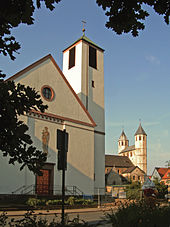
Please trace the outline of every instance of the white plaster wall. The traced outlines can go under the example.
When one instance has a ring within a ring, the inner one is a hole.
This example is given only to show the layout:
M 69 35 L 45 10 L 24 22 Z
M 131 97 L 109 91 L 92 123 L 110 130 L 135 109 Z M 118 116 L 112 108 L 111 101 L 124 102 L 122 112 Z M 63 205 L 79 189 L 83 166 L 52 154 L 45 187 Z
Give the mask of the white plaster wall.
M 137 135 L 135 138 L 136 157 L 136 165 L 140 168 L 146 173 L 147 173 L 147 137 L 144 135 Z M 141 136 L 141 140 L 139 140 L 139 136 Z M 137 137 L 137 142 L 136 140 Z
M 105 136 L 101 134 L 95 133 L 95 189 L 102 188 L 106 187 L 105 186 Z M 102 189 L 101 192 L 103 192 Z
M 135 148 L 145 148 L 146 146 L 146 141 L 147 137 L 143 135 L 136 135 L 135 138 Z M 141 136 L 141 140 L 139 140 L 139 136 Z M 143 139 L 144 136 L 144 141 Z M 137 141 L 136 139 L 137 137 Z
M 0 165 L 1 169 L 0 174 L 0 194 L 11 194 L 12 192 L 25 185 L 26 186 L 31 185 L 35 183 L 35 178 L 34 174 L 27 169 L 28 168 L 24 168 L 21 172 L 20 169 L 21 165 L 16 162 L 15 165 L 9 164 L 9 157 L 3 157 L 2 152 L 0 152 Z M 20 120 L 27 124 L 27 117 L 25 116 L 20 116 Z
M 68 169 L 66 173 L 66 181 L 68 185 L 75 185 L 84 192 L 84 194 L 90 195 L 94 194 L 94 171 L 95 173 L 94 166 L 94 131 L 82 130 L 80 128 L 72 127 L 71 125 L 67 126 L 66 124 L 66 129 L 69 134 L 70 134 L 69 138 L 69 142 L 68 163 Z
M 65 128 L 69 135 L 69 144 L 67 160 L 68 162 L 66 174 L 66 185 L 73 186 L 77 186 L 85 194 L 90 195 L 94 194 L 94 144 L 94 131 L 90 127 L 73 124 L 66 122 Z M 33 141 L 33 144 L 37 149 L 42 150 L 42 144 L 41 140 L 42 134 L 42 130 L 47 126 L 50 136 L 48 150 L 48 154 L 47 163 L 55 163 L 54 170 L 54 186 L 58 185 L 61 186 L 62 180 L 61 175 L 61 171 L 58 171 L 57 166 L 58 154 L 58 150 L 56 149 L 57 139 L 57 129 L 63 130 L 63 125 L 46 121 L 44 120 L 35 119 L 31 117 L 22 116 L 21 119 L 28 123 L 29 129 L 29 133 Z M 19 165 L 12 166 L 8 164 L 8 158 L 4 158 L 1 154 L 0 159 L 1 166 L 0 177 L 1 182 L 0 187 L 0 193 L 11 193 L 20 187 L 24 185 L 28 186 L 34 184 L 35 184 L 35 175 L 27 170 L 19 171 Z
M 129 146 L 126 145 L 125 147 L 125 145 L 119 145 L 119 142 L 121 142 L 121 144 L 122 144 L 122 141 L 119 141 L 118 142 L 118 153 L 119 153 L 127 147 Z
M 103 57 L 103 52 L 97 49 L 97 69 L 90 67 L 88 69 L 89 78 L 88 83 L 89 90 L 88 95 L 88 110 L 95 121 L 97 125 L 96 130 L 103 132 L 105 132 L 105 120 L 104 101 L 104 76 Z M 92 86 L 92 79 L 94 82 L 94 89 Z
M 0 178 L 0 194 L 10 194 L 22 186 L 27 185 L 31 185 L 35 183 L 35 179 L 34 175 L 25 168 L 21 171 L 20 170 L 20 165 L 16 163 L 15 165 L 9 164 L 9 158 L 7 157 L 3 157 L 2 152 L 0 152 L 0 161 L 1 165 Z
M 156 179 L 154 178 L 157 178 L 159 182 L 161 179 L 161 178 L 156 169 L 155 168 L 151 178 L 152 181 Z
M 105 132 L 105 128 L 104 93 L 104 68 L 103 53 L 101 50 L 97 49 L 97 69 L 95 69 L 91 67 L 89 67 L 89 44 L 88 44 L 84 42 L 81 42 L 76 45 L 76 62 L 74 67 L 68 70 L 68 64 L 69 50 L 63 53 L 63 72 L 66 77 L 73 88 L 80 98 L 84 105 L 87 109 L 91 115 L 97 125 L 96 130 L 103 132 Z M 94 82 L 95 88 L 92 87 L 92 79 Z M 88 98 L 87 100 L 86 98 L 87 96 Z M 88 99 L 88 103 L 87 102 Z
M 81 62 L 82 56 L 82 41 L 75 46 L 75 66 L 70 69 L 69 68 L 69 51 L 71 48 L 64 52 L 63 55 L 63 72 L 65 76 L 71 85 L 74 90 L 77 94 L 81 92 L 81 76 L 82 60 Z
M 80 189 L 86 194 L 93 194 L 94 190 L 94 131 L 90 127 L 86 127 L 74 124 L 70 124 L 68 121 L 65 126 L 66 131 L 69 133 L 69 142 L 67 158 L 68 164 L 67 166 L 68 168 L 66 172 L 66 185 L 72 186 L 76 186 Z M 57 143 L 57 129 L 63 130 L 63 125 L 46 121 L 30 119 L 29 122 L 32 122 L 32 127 L 30 124 L 30 128 L 34 129 L 34 133 L 31 134 L 34 141 L 38 149 L 42 149 L 42 144 L 41 139 L 43 127 L 47 127 L 50 134 L 49 146 L 48 147 L 49 149 L 47 163 L 55 163 L 54 172 L 54 185 L 61 185 L 62 180 L 61 177 L 61 171 L 58 171 L 57 166 L 58 154 L 58 150 L 56 149 Z

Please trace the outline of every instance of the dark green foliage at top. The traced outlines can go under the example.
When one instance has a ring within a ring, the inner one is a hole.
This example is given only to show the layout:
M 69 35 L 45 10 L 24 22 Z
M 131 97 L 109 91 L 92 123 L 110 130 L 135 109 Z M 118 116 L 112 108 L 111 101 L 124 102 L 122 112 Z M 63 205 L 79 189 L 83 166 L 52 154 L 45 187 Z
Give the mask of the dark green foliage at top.
M 131 204 L 120 207 L 116 213 L 106 214 L 106 220 L 108 220 L 108 223 L 112 223 L 112 227 L 169 227 L 170 225 L 170 207 L 161 207 L 150 204 L 145 203 L 144 201 L 140 201 L 139 203 L 131 203 Z
M 144 5 L 152 7 L 156 13 L 164 16 L 165 23 L 169 25 L 170 7 L 170 0 L 106 0 L 96 0 L 97 4 L 103 8 L 106 12 L 106 16 L 108 16 L 108 20 L 106 24 L 106 27 L 111 29 L 117 33 L 118 34 L 127 33 L 131 32 L 133 36 L 138 36 L 138 30 L 142 30 L 146 27 L 145 26 L 143 22 L 149 15 L 148 10 L 144 9 Z
M 54 4 L 59 2 L 62 0 L 35 0 L 37 1 L 31 0 L 4 0 L 6 1 L 1 1 L 0 6 L 0 55 L 1 53 L 6 56 L 8 54 L 13 61 L 15 58 L 13 54 L 19 50 L 20 46 L 20 45 L 15 39 L 15 37 L 11 36 L 11 29 L 18 26 L 18 25 L 23 24 L 30 25 L 34 23 L 33 13 L 34 13 L 36 7 L 40 9 L 42 2 L 44 2 L 47 9 L 53 10 L 54 8 Z
M 139 30 L 144 30 L 145 26 L 143 22 L 149 15 L 148 11 L 144 7 L 145 5 L 153 8 L 156 13 L 164 16 L 165 23 L 169 25 L 170 7 L 170 0 L 96 0 L 96 3 L 103 8 L 104 11 L 106 11 L 106 15 L 108 18 L 106 25 L 106 27 L 111 29 L 118 34 L 127 33 L 131 32 L 133 36 L 138 36 Z M 11 29 L 21 24 L 30 25 L 34 23 L 34 19 L 33 15 L 36 8 L 40 9 L 42 1 L 49 10 L 53 10 L 56 4 L 60 2 L 61 0 L 13 0 L 6 0 L 0 2 L 0 54 L 6 55 L 8 54 L 13 61 L 15 58 L 14 53 L 18 51 L 20 47 L 20 45 L 11 34 Z
M 44 163 L 46 159 L 46 155 L 42 153 L 43 152 L 38 150 L 31 144 L 33 143 L 30 136 L 27 134 L 28 128 L 26 124 L 19 120 L 19 116 L 28 113 L 31 109 L 40 110 L 42 113 L 48 107 L 43 104 L 39 94 L 33 89 L 28 86 L 27 87 L 23 85 L 19 84 L 16 85 L 13 81 L 5 81 L 1 80 L 0 83 L 0 128 L 0 150 L 3 154 L 3 156 L 9 156 L 9 164 L 13 164 L 17 163 L 21 164 L 21 171 L 26 165 L 29 170 L 35 173 L 40 173 L 39 170 Z

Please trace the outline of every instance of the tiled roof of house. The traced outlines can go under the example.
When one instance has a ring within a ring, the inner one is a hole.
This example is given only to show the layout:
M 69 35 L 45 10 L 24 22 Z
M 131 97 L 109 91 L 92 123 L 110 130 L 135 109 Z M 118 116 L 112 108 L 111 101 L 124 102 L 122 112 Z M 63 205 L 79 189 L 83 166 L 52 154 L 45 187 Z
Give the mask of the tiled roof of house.
M 170 168 L 167 168 L 167 170 L 163 177 L 161 178 L 164 179 L 170 179 Z
M 133 146 L 129 146 L 120 152 L 121 153 L 123 153 L 129 151 L 135 150 L 135 145 L 131 145 Z
M 155 168 L 159 174 L 161 178 L 164 176 L 168 169 L 169 168 L 161 168 L 157 167 Z
M 122 174 L 127 173 L 131 173 L 135 168 L 136 170 L 136 166 L 132 166 L 134 167 L 130 167 L 126 169 L 126 170 L 122 172 Z
M 127 156 L 111 155 L 105 155 L 105 166 L 107 167 L 111 166 L 109 167 L 123 167 L 121 168 L 125 167 L 126 168 L 134 166 L 133 164 Z
M 129 167 L 129 168 L 122 172 L 122 174 L 127 173 L 131 173 L 137 168 L 142 172 L 145 174 L 146 173 L 137 166 L 132 166 L 134 167 Z

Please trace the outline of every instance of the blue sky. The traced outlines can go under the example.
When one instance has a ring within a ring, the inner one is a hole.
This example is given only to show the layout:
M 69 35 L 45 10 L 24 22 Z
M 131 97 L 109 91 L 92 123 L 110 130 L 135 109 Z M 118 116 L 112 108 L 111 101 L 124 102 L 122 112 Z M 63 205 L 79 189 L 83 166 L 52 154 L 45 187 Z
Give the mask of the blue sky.
M 146 27 L 144 31 L 140 32 L 139 37 L 134 38 L 129 34 L 119 36 L 105 27 L 107 19 L 102 9 L 97 6 L 95 0 L 62 0 L 56 7 L 52 13 L 43 7 L 34 13 L 35 24 L 30 26 L 22 25 L 14 29 L 12 33 L 21 44 L 20 54 L 16 54 L 16 60 L 12 61 L 7 57 L 0 56 L 0 68 L 8 77 L 23 69 L 30 64 L 48 54 L 52 55 L 62 70 L 62 50 L 79 38 L 82 34 L 82 20 L 86 20 L 86 36 L 106 50 L 104 55 L 105 81 L 105 102 L 106 124 L 106 154 L 117 154 L 117 142 L 123 126 L 127 136 L 130 141 L 130 145 L 134 145 L 134 136 L 139 124 L 139 119 L 141 119 L 142 125 L 147 134 L 148 154 L 148 173 L 151 174 L 155 166 L 165 166 L 165 162 L 170 159 L 169 143 L 170 141 L 170 55 L 170 27 L 165 24 L 162 17 L 152 14 L 145 22 Z

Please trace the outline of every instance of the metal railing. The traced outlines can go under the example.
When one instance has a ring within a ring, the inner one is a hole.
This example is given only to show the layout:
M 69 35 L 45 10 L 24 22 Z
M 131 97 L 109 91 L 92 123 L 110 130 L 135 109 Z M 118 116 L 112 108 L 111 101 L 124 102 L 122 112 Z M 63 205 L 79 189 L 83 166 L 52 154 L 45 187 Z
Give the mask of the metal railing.
M 26 186 L 24 185 L 18 188 L 14 191 L 13 190 L 12 194 L 17 194 L 19 192 L 20 195 L 20 191 L 24 189 Z
M 34 195 L 38 194 L 43 195 L 61 195 L 62 193 L 62 187 L 59 185 L 57 185 L 52 188 L 51 188 L 47 185 L 37 185 L 31 184 L 33 185 L 25 186 L 25 185 L 18 188 L 14 191 L 13 190 L 12 194 L 32 195 Z M 84 193 L 76 186 L 72 186 L 66 185 L 65 188 L 65 195 L 79 196 L 83 196 Z

